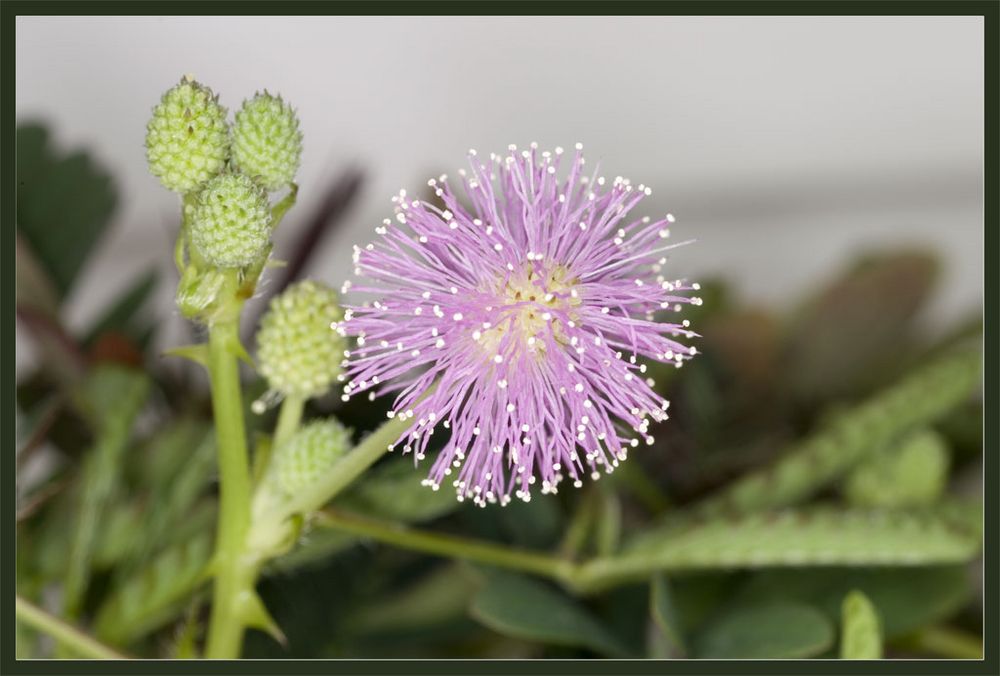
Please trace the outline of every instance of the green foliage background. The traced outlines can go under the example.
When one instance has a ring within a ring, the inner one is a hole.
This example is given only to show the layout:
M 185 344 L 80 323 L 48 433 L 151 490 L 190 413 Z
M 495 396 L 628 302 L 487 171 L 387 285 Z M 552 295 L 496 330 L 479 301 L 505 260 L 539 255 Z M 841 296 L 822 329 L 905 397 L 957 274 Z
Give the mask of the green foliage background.
M 411 458 L 387 457 L 304 529 L 294 549 L 269 565 L 259 589 L 282 633 L 249 635 L 245 657 L 491 658 L 514 657 L 796 658 L 977 657 L 981 650 L 981 328 L 977 314 L 927 343 L 913 321 L 934 291 L 939 265 L 932 251 L 900 250 L 873 253 L 805 295 L 795 308 L 776 310 L 748 306 L 723 279 L 703 281 L 705 303 L 686 314 L 701 335 L 700 356 L 681 370 L 650 364 L 657 386 L 672 402 L 672 420 L 660 429 L 656 442 L 599 483 L 503 508 L 478 509 L 422 487 Z M 117 198 L 113 180 L 86 153 L 59 154 L 42 125 L 18 128 L 17 314 L 40 356 L 37 370 L 18 383 L 18 594 L 120 651 L 143 657 L 195 657 L 201 641 L 216 510 L 215 459 L 207 390 L 186 366 L 166 363 L 150 347 L 158 325 L 148 306 L 158 275 L 143 274 L 86 330 L 72 333 L 63 323 L 63 306 L 89 256 L 107 229 Z M 336 396 L 310 404 L 310 415 L 336 415 L 361 438 L 384 419 L 384 402 L 342 404 Z M 28 624 L 18 623 L 18 657 L 76 656 L 70 647 L 45 640 Z M 21 470 L 42 454 L 53 461 L 42 479 L 28 482 Z M 247 382 L 251 401 L 266 388 L 261 382 Z M 248 412 L 260 432 L 273 421 Z

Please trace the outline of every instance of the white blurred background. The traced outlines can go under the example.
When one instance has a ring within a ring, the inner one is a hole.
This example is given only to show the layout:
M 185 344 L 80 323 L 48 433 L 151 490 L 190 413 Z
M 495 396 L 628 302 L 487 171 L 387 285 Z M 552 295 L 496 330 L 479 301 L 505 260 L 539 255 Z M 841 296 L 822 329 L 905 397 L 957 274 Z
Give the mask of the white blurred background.
M 860 252 L 906 244 L 932 246 L 945 260 L 943 283 L 930 316 L 946 320 L 975 309 L 982 303 L 983 25 L 978 18 L 666 18 L 431 18 L 306 17 L 292 18 L 18 17 L 16 103 L 18 121 L 39 120 L 51 124 L 60 148 L 88 147 L 118 180 L 120 199 L 114 227 L 68 303 L 70 324 L 83 325 L 129 280 L 154 265 L 164 270 L 159 301 L 171 317 L 173 276 L 170 259 L 179 203 L 145 170 L 144 126 L 161 93 L 188 72 L 212 87 L 231 110 L 260 88 L 280 93 L 298 108 L 306 139 L 296 220 L 309 213 L 330 183 L 348 166 L 365 171 L 364 191 L 311 266 L 310 275 L 338 284 L 348 276 L 351 244 L 364 242 L 391 207 L 388 198 L 403 186 L 416 193 L 431 175 L 458 168 L 470 146 L 486 152 L 535 141 L 547 147 L 583 142 L 589 158 L 611 176 L 621 174 L 655 188 L 643 207 L 650 214 L 675 213 L 677 239 L 698 238 L 671 259 L 678 277 L 724 274 L 736 282 L 743 298 L 756 303 L 776 303 L 801 296 Z M 279 252 L 287 234 L 277 234 Z

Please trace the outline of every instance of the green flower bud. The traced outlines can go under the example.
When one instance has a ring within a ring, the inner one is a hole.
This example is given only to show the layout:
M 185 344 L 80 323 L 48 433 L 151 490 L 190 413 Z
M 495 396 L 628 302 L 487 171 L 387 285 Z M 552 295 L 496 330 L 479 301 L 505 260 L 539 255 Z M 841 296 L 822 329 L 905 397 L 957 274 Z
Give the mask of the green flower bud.
M 294 495 L 309 486 L 331 467 L 351 446 L 351 432 L 335 419 L 312 421 L 302 426 L 290 439 L 274 452 L 273 463 L 274 475 L 281 490 L 287 495 Z
M 271 216 L 269 201 L 263 189 L 247 176 L 240 174 L 225 173 L 211 179 L 198 195 L 190 215 L 189 232 L 192 243 L 207 261 L 215 266 L 225 268 L 237 268 L 246 266 L 258 260 L 269 244 Z
M 272 388 L 284 394 L 307 398 L 319 396 L 327 392 L 341 371 L 345 341 L 330 325 L 334 322 L 339 322 L 343 315 L 333 290 L 315 281 L 303 281 L 292 286 L 271 301 L 268 311 L 263 318 L 257 336 L 259 370 L 267 379 Z
M 181 83 L 167 91 L 153 111 L 153 116 L 147 125 L 146 146 L 150 171 L 170 190 L 181 193 L 192 192 L 222 170 L 229 155 L 229 136 L 226 121 L 227 112 L 209 88 L 186 77 Z
M 236 166 L 243 172 L 256 178 L 267 190 L 276 190 L 292 182 L 299 166 L 302 149 L 302 137 L 297 116 L 290 106 L 281 99 L 265 92 L 245 101 L 240 111 L 236 113 L 233 129 L 233 156 Z

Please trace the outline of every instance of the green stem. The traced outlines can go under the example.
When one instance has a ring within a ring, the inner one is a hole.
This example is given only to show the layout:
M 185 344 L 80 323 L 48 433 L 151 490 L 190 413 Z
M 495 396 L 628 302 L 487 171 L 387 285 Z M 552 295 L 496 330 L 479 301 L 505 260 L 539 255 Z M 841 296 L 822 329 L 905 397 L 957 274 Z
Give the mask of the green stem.
M 317 515 L 317 524 L 364 537 L 368 537 L 396 546 L 435 555 L 454 558 L 522 571 L 555 579 L 567 583 L 571 581 L 575 567 L 572 562 L 549 555 L 516 549 L 509 546 L 413 529 L 402 525 L 378 521 L 328 508 Z
M 196 204 L 198 196 L 194 193 L 188 193 L 182 197 L 181 216 L 181 223 L 174 254 L 178 272 L 182 274 L 187 265 L 188 259 L 193 265 L 200 266 L 204 263 L 196 247 L 187 246 L 189 227 L 189 212 Z
M 839 513 L 816 509 L 794 514 L 787 512 L 772 521 L 751 516 L 740 522 L 712 521 L 666 533 L 645 550 L 636 548 L 611 555 L 601 555 L 576 562 L 550 553 L 518 550 L 505 545 L 418 530 L 395 523 L 375 520 L 330 509 L 320 514 L 316 524 L 397 546 L 431 554 L 475 561 L 550 577 L 577 594 L 592 594 L 612 586 L 643 580 L 658 572 L 796 565 L 863 565 L 867 564 L 956 562 L 970 558 L 977 549 L 974 541 L 962 535 L 948 532 L 946 522 L 928 517 L 923 526 L 927 533 L 923 551 L 917 548 L 898 561 L 887 560 L 885 552 L 903 549 L 901 544 L 914 538 L 912 527 L 888 525 L 868 527 L 873 511 Z M 838 549 L 826 542 L 864 543 L 868 539 L 882 544 L 866 554 L 849 547 Z M 787 551 L 795 545 L 789 543 L 803 543 L 806 558 L 788 558 Z M 882 541 L 889 539 L 888 549 Z M 818 554 L 810 560 L 809 553 Z
M 282 200 L 275 204 L 271 211 L 272 219 L 271 226 L 272 230 L 276 228 L 290 208 L 295 204 L 298 192 L 298 185 L 294 182 L 289 184 L 289 192 Z
M 283 401 L 280 410 L 271 447 L 275 450 L 288 441 L 298 428 L 301 420 L 305 403 L 305 397 L 289 395 Z
M 79 655 L 96 659 L 130 659 L 125 655 L 102 644 L 72 625 L 59 618 L 48 613 L 42 609 L 17 595 L 15 602 L 15 615 L 23 623 L 54 638 L 62 645 L 69 647 Z
M 234 302 L 234 310 L 217 319 L 210 327 L 208 367 L 211 385 L 220 478 L 220 509 L 213 569 L 215 576 L 212 611 L 206 656 L 210 658 L 235 658 L 239 656 L 245 627 L 240 611 L 245 600 L 252 592 L 258 564 L 244 556 L 244 546 L 250 522 L 251 484 L 237 357 L 239 302 Z

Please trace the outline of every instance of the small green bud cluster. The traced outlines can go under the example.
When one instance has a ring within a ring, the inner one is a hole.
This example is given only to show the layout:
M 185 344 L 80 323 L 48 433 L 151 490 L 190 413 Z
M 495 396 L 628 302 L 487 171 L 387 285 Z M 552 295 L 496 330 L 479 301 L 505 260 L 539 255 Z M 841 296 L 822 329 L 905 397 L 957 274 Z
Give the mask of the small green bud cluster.
M 220 268 L 242 268 L 260 262 L 268 250 L 271 231 L 271 207 L 267 193 L 292 184 L 300 162 L 302 147 L 302 136 L 295 111 L 279 97 L 264 93 L 245 101 L 232 126 L 227 123 L 227 112 L 211 89 L 188 76 L 164 94 L 147 126 L 146 147 L 150 170 L 168 189 L 185 195 L 187 229 L 191 245 L 208 266 Z
M 273 465 L 274 476 L 282 492 L 291 497 L 311 485 L 335 463 L 351 447 L 351 432 L 335 419 L 331 418 L 311 421 L 305 424 L 282 446 L 274 450 Z
M 334 291 L 322 284 L 312 281 L 303 281 L 292 286 L 271 300 L 268 312 L 263 316 L 257 336 L 259 372 L 267 378 L 270 387 L 283 394 L 305 398 L 321 396 L 328 391 L 340 373 L 345 339 L 330 327 L 332 323 L 340 321 L 343 315 Z

